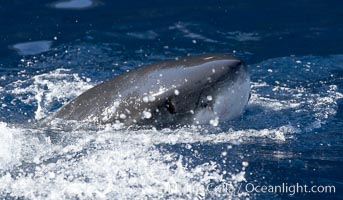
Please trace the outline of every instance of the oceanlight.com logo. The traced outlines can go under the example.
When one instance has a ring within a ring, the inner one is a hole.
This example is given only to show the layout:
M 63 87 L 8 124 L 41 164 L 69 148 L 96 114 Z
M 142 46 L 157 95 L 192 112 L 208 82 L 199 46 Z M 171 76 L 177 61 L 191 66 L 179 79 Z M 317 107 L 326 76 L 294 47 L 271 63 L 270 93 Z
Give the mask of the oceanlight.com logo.
M 191 185 L 166 184 L 164 187 L 164 193 L 175 194 L 190 194 L 203 196 L 210 195 L 216 196 L 229 195 L 229 196 L 236 195 L 241 195 L 245 196 L 251 193 L 263 193 L 286 194 L 292 196 L 304 193 L 321 194 L 325 193 L 330 194 L 336 194 L 336 187 L 333 185 L 313 185 L 301 184 L 297 183 L 293 184 L 284 183 L 277 185 L 262 185 L 246 182 L 248 183 L 239 183 L 221 182 L 219 183 L 211 183 L 205 186 L 200 184 Z
M 250 193 L 273 193 L 284 194 L 288 194 L 292 196 L 296 194 L 305 193 L 329 193 L 333 194 L 337 191 L 334 185 L 311 185 L 311 186 L 304 184 L 298 184 L 300 183 L 293 184 L 283 183 L 280 185 L 256 185 L 252 183 L 247 183 L 244 187 L 244 191 Z

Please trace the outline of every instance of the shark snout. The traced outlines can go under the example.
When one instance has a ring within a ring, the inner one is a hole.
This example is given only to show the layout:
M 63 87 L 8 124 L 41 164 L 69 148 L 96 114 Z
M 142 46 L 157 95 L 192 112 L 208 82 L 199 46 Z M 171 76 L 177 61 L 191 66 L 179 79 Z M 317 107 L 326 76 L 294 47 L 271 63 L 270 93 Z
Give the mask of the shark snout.
M 225 59 L 221 60 L 213 61 L 209 66 L 208 64 L 208 68 L 206 71 L 211 75 L 209 75 L 211 82 L 221 82 L 225 80 L 235 80 L 239 77 L 245 77 L 247 74 L 247 68 L 243 61 L 242 61 L 238 59 Z

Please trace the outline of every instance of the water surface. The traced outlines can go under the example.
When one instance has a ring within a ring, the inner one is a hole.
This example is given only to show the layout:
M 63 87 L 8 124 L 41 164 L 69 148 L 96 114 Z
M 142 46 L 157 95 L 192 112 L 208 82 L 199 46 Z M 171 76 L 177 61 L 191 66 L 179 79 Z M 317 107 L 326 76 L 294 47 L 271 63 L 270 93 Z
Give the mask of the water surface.
M 311 1 L 299 0 L 290 2 L 220 1 L 165 1 L 161 2 L 151 1 L 46 1 L 38 0 L 34 2 L 16 1 L 3 2 L 0 6 L 0 70 L 0 197 L 11 199 L 76 199 L 145 199 L 285 199 L 289 198 L 320 199 L 342 199 L 343 127 L 342 103 L 343 51 L 343 28 L 342 3 L 338 1 Z M 75 125 L 66 130 L 37 128 L 34 123 L 51 114 L 64 104 L 91 87 L 114 76 L 147 63 L 202 53 L 224 53 L 236 55 L 244 60 L 250 68 L 252 83 L 252 95 L 244 115 L 215 131 L 205 134 L 201 130 L 189 128 L 156 130 L 122 130 L 115 126 L 85 128 Z M 249 183 L 260 185 L 302 184 L 335 186 L 336 193 L 250 193 L 243 189 Z M 215 186 L 229 185 L 229 192 L 213 190 Z

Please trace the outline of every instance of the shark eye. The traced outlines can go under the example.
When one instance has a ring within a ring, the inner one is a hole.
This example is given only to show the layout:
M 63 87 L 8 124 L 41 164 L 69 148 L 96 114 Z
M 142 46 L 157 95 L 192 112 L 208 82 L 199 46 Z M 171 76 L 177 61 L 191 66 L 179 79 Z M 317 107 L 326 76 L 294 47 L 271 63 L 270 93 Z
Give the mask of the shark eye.
M 210 101 L 203 99 L 200 101 L 200 107 L 204 108 L 208 108 L 206 107 L 210 106 Z
M 167 100 L 165 106 L 167 109 L 169 113 L 174 114 L 176 113 L 176 109 L 175 106 L 171 100 Z
M 207 101 L 203 101 L 205 102 L 202 102 L 201 107 L 205 107 L 204 108 L 208 107 L 208 105 L 209 105 Z

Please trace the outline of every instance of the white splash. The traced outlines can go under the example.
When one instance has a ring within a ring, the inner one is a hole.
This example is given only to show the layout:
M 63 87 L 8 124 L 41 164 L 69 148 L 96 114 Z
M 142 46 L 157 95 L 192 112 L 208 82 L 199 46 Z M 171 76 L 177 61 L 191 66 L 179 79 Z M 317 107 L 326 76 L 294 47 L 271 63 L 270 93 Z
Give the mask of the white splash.
M 205 137 L 193 129 L 181 129 L 174 133 L 168 130 L 158 131 L 149 130 L 141 131 L 134 131 L 116 130 L 110 127 L 99 131 L 75 131 L 66 133 L 60 132 L 63 137 L 69 136 L 68 141 L 61 143 L 50 143 L 50 137 L 42 135 L 37 130 L 8 128 L 7 125 L 1 124 L 1 129 L 11 134 L 15 134 L 22 143 L 11 143 L 12 148 L 5 152 L 5 156 L 13 155 L 16 151 L 16 159 L 28 163 L 17 167 L 29 170 L 22 173 L 12 174 L 6 173 L 0 177 L 0 195 L 5 192 L 13 197 L 21 197 L 33 199 L 50 198 L 48 199 L 80 198 L 84 199 L 91 198 L 121 199 L 164 198 L 170 197 L 175 198 L 179 197 L 183 199 L 204 199 L 207 194 L 206 186 L 211 183 L 224 181 L 234 185 L 245 180 L 245 171 L 240 169 L 230 178 L 224 178 L 215 162 L 206 162 L 190 168 L 185 165 L 183 157 L 173 153 L 163 153 L 154 146 L 162 144 L 193 143 L 211 142 L 215 143 L 236 140 L 243 136 L 244 132 L 222 133 L 215 135 L 209 135 Z M 227 198 L 232 198 L 237 194 L 225 194 Z M 5 169 L 9 166 L 1 166 L 0 170 Z
M 49 113 L 50 106 L 57 102 L 66 103 L 68 100 L 77 96 L 86 90 L 94 86 L 86 79 L 82 78 L 77 74 L 72 74 L 69 69 L 60 68 L 50 72 L 39 75 L 37 75 L 30 79 L 25 81 L 18 81 L 11 83 L 11 86 L 15 88 L 10 92 L 16 95 L 19 100 L 26 104 L 30 104 L 37 103 L 37 108 L 35 112 L 35 119 L 39 120 L 47 116 Z M 32 84 L 28 85 L 26 84 L 32 82 Z
M 152 113 L 148 111 L 143 111 L 142 114 L 142 118 L 145 119 L 150 119 L 152 117 Z

